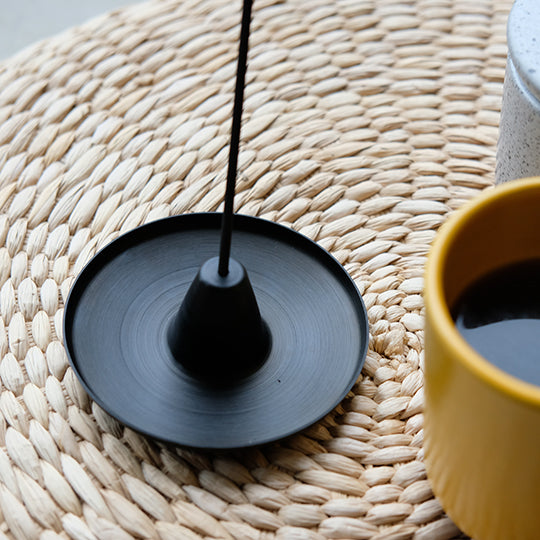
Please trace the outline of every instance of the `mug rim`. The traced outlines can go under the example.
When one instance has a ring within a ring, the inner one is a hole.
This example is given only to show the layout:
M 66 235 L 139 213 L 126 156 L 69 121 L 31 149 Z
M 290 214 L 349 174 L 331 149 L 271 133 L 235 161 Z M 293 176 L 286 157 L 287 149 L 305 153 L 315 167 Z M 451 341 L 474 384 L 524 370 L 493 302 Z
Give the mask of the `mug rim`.
M 445 300 L 443 281 L 443 270 L 450 248 L 458 235 L 479 210 L 483 209 L 511 194 L 515 194 L 533 189 L 540 191 L 540 176 L 514 180 L 487 190 L 475 197 L 458 210 L 443 224 L 438 232 L 429 252 L 425 268 L 424 301 L 426 309 L 426 318 L 430 314 L 430 321 L 443 341 L 445 347 L 456 361 L 479 378 L 502 394 L 535 407 L 540 407 L 540 387 L 518 378 L 495 366 L 476 351 L 463 337 L 457 329 Z

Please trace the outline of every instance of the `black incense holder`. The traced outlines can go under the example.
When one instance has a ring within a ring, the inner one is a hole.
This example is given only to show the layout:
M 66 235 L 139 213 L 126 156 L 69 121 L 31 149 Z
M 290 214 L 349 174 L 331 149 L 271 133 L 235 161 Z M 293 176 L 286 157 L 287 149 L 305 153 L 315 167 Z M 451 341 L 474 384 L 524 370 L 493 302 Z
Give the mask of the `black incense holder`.
M 187 446 L 226 449 L 261 444 L 288 436 L 314 423 L 334 408 L 352 387 L 362 368 L 368 345 L 367 315 L 360 294 L 346 271 L 330 254 L 303 235 L 267 220 L 234 214 L 233 207 L 252 0 L 244 1 L 229 164 L 224 212 L 176 216 L 144 225 L 118 238 L 97 254 L 77 277 L 65 306 L 64 335 L 66 350 L 73 369 L 92 398 L 118 420 L 139 431 L 159 439 Z

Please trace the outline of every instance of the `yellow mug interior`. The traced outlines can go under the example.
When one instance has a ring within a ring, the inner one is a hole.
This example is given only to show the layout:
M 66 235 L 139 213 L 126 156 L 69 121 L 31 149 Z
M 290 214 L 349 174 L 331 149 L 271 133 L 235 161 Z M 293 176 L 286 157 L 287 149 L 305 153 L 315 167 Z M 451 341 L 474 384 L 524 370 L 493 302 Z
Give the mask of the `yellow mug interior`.
M 495 367 L 470 347 L 455 327 L 450 311 L 466 288 L 478 279 L 494 270 L 513 263 L 540 257 L 540 177 L 509 182 L 486 191 L 458 211 L 441 229 L 432 247 L 426 268 L 426 303 L 433 314 L 432 321 L 438 326 L 437 330 L 454 357 L 486 382 L 507 395 L 540 408 L 540 387 L 520 380 Z

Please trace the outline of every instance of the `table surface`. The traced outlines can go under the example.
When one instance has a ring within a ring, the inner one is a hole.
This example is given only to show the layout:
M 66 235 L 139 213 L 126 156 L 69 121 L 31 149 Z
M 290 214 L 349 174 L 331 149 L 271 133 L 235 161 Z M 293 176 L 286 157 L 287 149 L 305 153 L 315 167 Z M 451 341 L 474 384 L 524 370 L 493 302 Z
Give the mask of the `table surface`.
M 124 0 L 95 0 L 91 2 L 73 2 L 69 0 L 21 0 L 17 2 L 2 0 L 0 4 L 1 11 L 0 20 L 0 59 L 6 59 L 25 47 L 30 46 L 36 41 L 45 39 L 72 26 L 79 25 L 93 17 L 99 16 L 106 12 L 134 3 L 134 1 Z
M 0 63 L 0 511 L 0 539 L 111 538 L 298 538 L 410 538 L 432 540 L 463 537 L 432 493 L 423 462 L 423 264 L 436 230 L 457 207 L 492 184 L 506 54 L 505 27 L 511 1 L 419 0 L 255 1 L 243 125 L 236 210 L 291 226 L 329 250 L 346 268 L 364 296 L 370 323 L 370 347 L 362 374 L 345 400 L 327 417 L 301 434 L 262 448 L 223 453 L 168 446 L 127 429 L 91 402 L 69 367 L 62 344 L 62 308 L 74 278 L 96 251 L 121 234 L 143 223 L 179 213 L 219 210 L 223 195 L 239 24 L 239 3 L 222 0 L 163 1 L 124 8 L 31 46 Z

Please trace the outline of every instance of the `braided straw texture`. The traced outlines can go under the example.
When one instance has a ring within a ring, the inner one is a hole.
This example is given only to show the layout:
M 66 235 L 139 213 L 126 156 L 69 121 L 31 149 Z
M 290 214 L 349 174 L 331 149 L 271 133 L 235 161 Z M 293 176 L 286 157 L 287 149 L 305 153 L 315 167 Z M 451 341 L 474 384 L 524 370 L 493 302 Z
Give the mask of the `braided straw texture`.
M 92 403 L 69 368 L 62 342 L 63 304 L 74 278 L 94 253 L 120 234 L 146 222 L 179 213 L 219 210 L 223 198 L 241 6 L 229 0 L 188 0 L 147 3 L 120 10 L 26 49 L 0 64 L 0 538 L 92 540 L 233 538 L 238 539 L 397 539 L 440 540 L 462 536 L 433 496 L 423 463 L 423 320 L 422 277 L 426 254 L 438 227 L 455 208 L 493 183 L 494 159 L 506 56 L 505 27 L 511 0 L 309 0 L 255 0 L 249 61 L 236 210 L 283 223 L 317 241 L 345 265 L 363 294 L 371 325 L 370 348 L 361 377 L 339 408 L 306 432 L 267 447 L 229 453 L 203 452 L 163 445 L 125 428 Z

